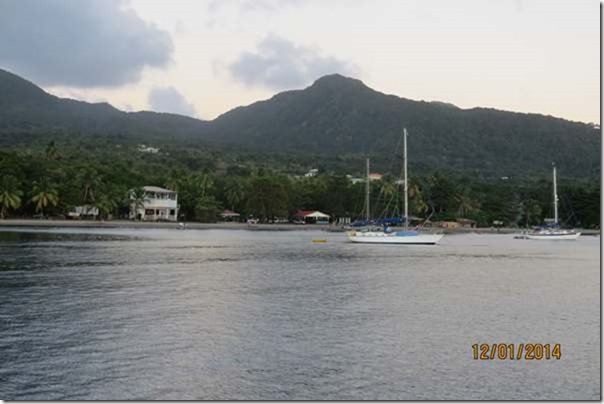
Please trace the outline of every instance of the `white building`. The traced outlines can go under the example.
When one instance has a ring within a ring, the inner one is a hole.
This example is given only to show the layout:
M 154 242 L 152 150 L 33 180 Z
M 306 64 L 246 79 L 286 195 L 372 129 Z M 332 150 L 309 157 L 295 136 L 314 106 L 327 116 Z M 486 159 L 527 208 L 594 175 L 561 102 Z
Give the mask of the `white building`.
M 154 186 L 144 186 L 145 196 L 143 206 L 135 207 L 133 203 L 130 208 L 130 218 L 132 219 L 137 218 L 149 221 L 177 221 L 178 215 L 178 207 L 177 192 Z
M 300 210 L 294 214 L 295 221 L 300 224 L 304 223 L 323 224 L 329 224 L 329 220 L 330 216 L 329 215 L 319 211 L 314 211 Z

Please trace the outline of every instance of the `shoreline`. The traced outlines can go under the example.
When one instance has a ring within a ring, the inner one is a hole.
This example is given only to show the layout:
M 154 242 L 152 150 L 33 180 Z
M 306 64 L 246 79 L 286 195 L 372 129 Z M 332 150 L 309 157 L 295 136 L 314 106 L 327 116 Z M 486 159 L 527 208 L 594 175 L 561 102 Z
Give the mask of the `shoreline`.
M 136 228 L 159 229 L 181 229 L 179 222 L 141 222 L 121 220 L 102 221 L 82 220 L 25 219 L 5 219 L 0 221 L 0 228 L 15 228 L 19 227 L 36 228 Z M 187 222 L 185 228 L 202 230 L 219 229 L 242 230 L 271 231 L 314 230 L 322 230 L 328 232 L 342 232 L 347 231 L 342 226 L 309 224 L 300 225 L 296 224 L 251 224 L 236 222 L 202 223 L 193 222 Z M 520 233 L 526 230 L 521 228 L 443 228 L 436 227 L 422 229 L 428 233 L 437 233 L 451 234 L 464 233 L 509 234 Z M 600 230 L 590 229 L 577 229 L 584 235 L 600 236 Z

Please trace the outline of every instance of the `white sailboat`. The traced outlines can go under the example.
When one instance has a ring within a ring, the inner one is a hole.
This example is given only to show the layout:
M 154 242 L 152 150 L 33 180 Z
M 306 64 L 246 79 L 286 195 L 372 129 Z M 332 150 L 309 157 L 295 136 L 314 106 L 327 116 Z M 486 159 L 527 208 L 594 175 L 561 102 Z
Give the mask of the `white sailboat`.
M 526 234 L 526 238 L 537 240 L 575 240 L 579 237 L 581 233 L 576 231 L 573 229 L 560 229 L 558 221 L 558 200 L 557 189 L 556 168 L 553 164 L 553 194 L 554 216 L 554 223 L 552 227 L 535 228 L 532 232 Z
M 407 169 L 407 130 L 404 128 L 404 214 L 405 220 L 404 227 L 404 231 L 387 231 L 389 230 L 373 231 L 369 230 L 365 231 L 352 231 L 348 232 L 348 237 L 351 242 L 356 243 L 402 244 L 415 245 L 420 244 L 433 245 L 439 242 L 444 235 L 442 234 L 425 234 L 419 231 L 408 229 L 408 192 Z M 365 206 L 366 210 L 366 221 L 368 222 L 370 217 L 369 202 L 369 159 L 367 159 L 366 196 Z

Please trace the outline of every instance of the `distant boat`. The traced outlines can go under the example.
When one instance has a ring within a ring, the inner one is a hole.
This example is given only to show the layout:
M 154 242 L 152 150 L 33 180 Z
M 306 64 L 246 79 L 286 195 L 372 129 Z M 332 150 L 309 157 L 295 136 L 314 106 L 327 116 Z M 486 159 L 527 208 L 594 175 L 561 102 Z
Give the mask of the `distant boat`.
M 569 229 L 551 228 L 546 227 L 542 228 L 534 229 L 531 233 L 526 234 L 526 238 L 530 239 L 539 240 L 575 240 L 582 234 L 573 229 Z
M 356 243 L 402 244 L 413 245 L 423 244 L 426 245 L 433 245 L 439 242 L 444 235 L 442 234 L 424 234 L 417 230 L 408 230 L 408 192 L 407 169 L 407 130 L 404 128 L 404 231 L 390 231 L 388 227 L 381 230 L 353 230 L 348 232 L 348 237 L 351 242 Z M 365 220 L 368 224 L 370 218 L 369 199 L 370 186 L 369 185 L 369 159 L 367 159 L 366 176 L 365 210 L 366 210 Z
M 558 200 L 557 189 L 556 168 L 554 163 L 553 168 L 553 195 L 554 217 L 554 223 L 550 226 L 534 228 L 532 231 L 521 236 L 518 238 L 524 238 L 536 240 L 575 240 L 579 237 L 581 233 L 576 231 L 573 229 L 561 229 L 558 222 Z

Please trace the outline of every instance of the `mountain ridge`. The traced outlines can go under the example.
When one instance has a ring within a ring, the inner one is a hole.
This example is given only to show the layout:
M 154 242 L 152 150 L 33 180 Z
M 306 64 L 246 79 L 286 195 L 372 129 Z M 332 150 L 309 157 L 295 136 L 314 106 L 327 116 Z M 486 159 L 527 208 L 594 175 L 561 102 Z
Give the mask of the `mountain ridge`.
M 17 75 L 0 69 L 0 146 L 8 146 L 15 142 L 15 134 L 26 133 L 42 137 L 54 132 L 77 133 L 81 136 L 118 136 L 122 141 L 146 143 L 173 142 L 199 146 L 214 145 L 261 153 L 285 153 L 292 156 L 311 155 L 333 158 L 365 155 L 380 156 L 392 154 L 404 126 L 410 131 L 410 161 L 420 170 L 445 170 L 479 172 L 493 175 L 528 172 L 545 172 L 553 159 L 575 176 L 592 176 L 600 174 L 600 132 L 588 124 L 540 114 L 515 112 L 479 107 L 466 109 L 438 101 L 416 101 L 380 92 L 369 87 L 360 80 L 336 74 L 320 77 L 311 85 L 303 89 L 285 91 L 246 106 L 239 106 L 209 121 L 173 114 L 148 111 L 124 112 L 107 103 L 92 103 L 56 97 Z
M 317 153 L 334 150 L 339 154 L 360 154 L 378 155 L 391 152 L 399 140 L 404 126 L 410 133 L 410 161 L 424 170 L 471 169 L 495 172 L 490 167 L 512 166 L 511 171 L 533 170 L 549 166 L 552 159 L 568 164 L 573 171 L 594 174 L 600 170 L 592 170 L 590 164 L 599 167 L 599 133 L 587 124 L 539 114 L 513 112 L 481 107 L 466 109 L 429 101 L 415 101 L 393 95 L 387 95 L 366 86 L 361 81 L 332 75 L 320 79 L 305 89 L 278 94 L 269 99 L 229 111 L 211 122 L 209 136 L 212 140 L 258 148 L 269 151 L 303 149 Z M 587 160 L 579 161 L 564 150 L 572 150 Z

